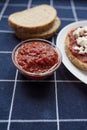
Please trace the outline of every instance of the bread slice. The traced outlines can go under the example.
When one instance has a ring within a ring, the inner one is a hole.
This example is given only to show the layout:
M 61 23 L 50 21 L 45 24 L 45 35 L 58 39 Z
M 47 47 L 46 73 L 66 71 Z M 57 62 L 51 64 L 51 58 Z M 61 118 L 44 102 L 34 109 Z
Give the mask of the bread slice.
M 81 61 L 76 57 L 73 55 L 69 48 L 70 40 L 69 41 L 69 36 L 67 34 L 65 41 L 65 51 L 67 56 L 71 62 L 72 63 L 78 68 L 81 70 L 87 71 L 87 63 L 85 63 Z
M 42 38 L 47 39 L 53 36 L 59 28 L 61 24 L 61 22 L 59 18 L 57 17 L 56 17 L 53 24 L 51 28 L 41 33 L 36 33 L 30 34 L 30 33 L 25 31 L 23 32 L 16 31 L 16 35 L 19 39 L 24 40 L 31 38 Z
M 19 30 L 17 31 L 23 32 L 25 30 L 31 33 L 41 32 L 47 30 L 49 28 L 50 28 L 54 21 L 57 15 L 56 9 L 49 5 L 43 4 L 42 5 L 36 6 L 29 9 L 27 9 L 23 11 L 14 13 L 9 16 L 8 21 L 10 26 L 16 31 Z

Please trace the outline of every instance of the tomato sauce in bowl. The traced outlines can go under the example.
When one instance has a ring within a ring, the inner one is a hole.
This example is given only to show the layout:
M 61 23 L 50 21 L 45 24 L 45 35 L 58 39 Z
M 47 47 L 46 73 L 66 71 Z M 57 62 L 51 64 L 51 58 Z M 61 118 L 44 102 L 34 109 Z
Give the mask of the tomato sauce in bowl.
M 41 79 L 47 77 L 53 73 L 59 66 L 61 62 L 61 54 L 59 50 L 48 41 L 47 40 L 39 39 L 29 39 L 31 40 L 24 41 L 17 45 L 14 49 L 12 54 L 12 58 L 13 62 L 17 68 L 18 68 L 21 73 L 28 77 L 35 79 Z

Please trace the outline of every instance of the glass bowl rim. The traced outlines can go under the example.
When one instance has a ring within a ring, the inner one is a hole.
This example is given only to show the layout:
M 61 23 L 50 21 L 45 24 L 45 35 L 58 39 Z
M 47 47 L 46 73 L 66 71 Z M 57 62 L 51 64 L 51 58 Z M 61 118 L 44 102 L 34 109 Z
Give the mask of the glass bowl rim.
M 26 75 L 35 77 L 39 77 L 49 75 L 58 69 L 62 61 L 62 55 L 58 47 L 54 44 L 51 44 L 53 43 L 49 41 L 44 39 L 36 38 L 32 38 L 34 39 L 29 39 L 22 41 L 18 44 L 16 45 L 12 51 L 12 60 L 16 68 L 21 72 Z M 53 66 L 49 69 L 48 70 L 48 71 L 37 73 L 35 73 L 29 72 L 21 68 L 19 64 L 18 66 L 18 64 L 15 59 L 16 59 L 15 56 L 15 54 L 18 48 L 22 45 L 28 43 L 26 42 L 31 42 L 32 41 L 40 41 L 50 45 L 51 46 L 52 46 L 57 53 L 58 55 L 58 63 Z

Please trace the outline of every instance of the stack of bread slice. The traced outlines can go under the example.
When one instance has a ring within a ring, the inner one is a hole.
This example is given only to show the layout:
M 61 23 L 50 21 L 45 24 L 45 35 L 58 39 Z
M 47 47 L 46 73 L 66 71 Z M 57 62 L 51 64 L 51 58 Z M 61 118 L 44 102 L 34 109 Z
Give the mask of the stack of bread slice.
M 17 37 L 23 40 L 31 38 L 43 38 L 47 39 L 53 36 L 55 33 L 59 28 L 61 23 L 59 18 L 58 18 L 56 9 L 49 5 L 43 4 L 44 5 L 39 5 L 25 10 L 23 11 L 14 13 L 9 16 L 8 20 L 10 27 L 14 30 Z

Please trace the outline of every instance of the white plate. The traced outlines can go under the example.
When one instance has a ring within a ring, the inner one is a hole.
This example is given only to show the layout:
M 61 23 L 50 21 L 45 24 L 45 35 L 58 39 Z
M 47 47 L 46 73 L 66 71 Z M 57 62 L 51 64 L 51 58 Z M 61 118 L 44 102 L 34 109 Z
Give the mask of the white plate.
M 69 60 L 66 55 L 64 48 L 65 39 L 66 35 L 70 29 L 71 30 L 73 28 L 83 25 L 81 26 L 87 26 L 87 21 L 77 21 L 79 22 L 74 22 L 68 25 L 61 30 L 57 37 L 57 39 L 56 44 L 58 48 L 59 48 L 62 53 L 63 59 L 62 61 L 63 63 L 70 72 L 80 80 L 86 84 L 87 84 L 87 72 L 85 72 L 81 70 L 80 70 L 73 65 Z

